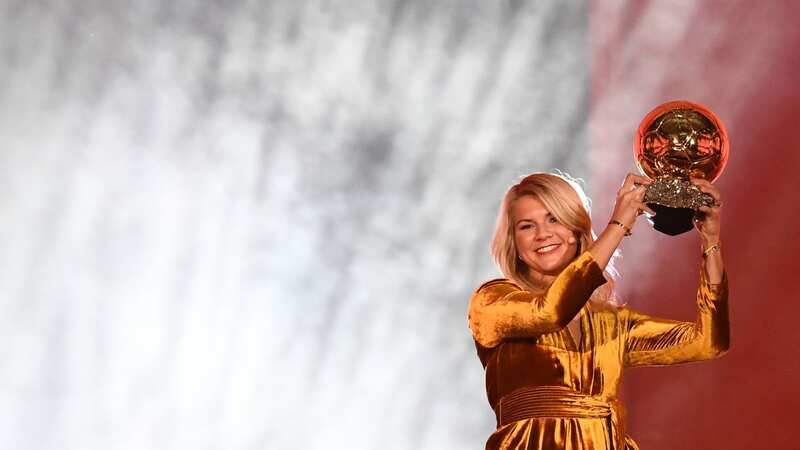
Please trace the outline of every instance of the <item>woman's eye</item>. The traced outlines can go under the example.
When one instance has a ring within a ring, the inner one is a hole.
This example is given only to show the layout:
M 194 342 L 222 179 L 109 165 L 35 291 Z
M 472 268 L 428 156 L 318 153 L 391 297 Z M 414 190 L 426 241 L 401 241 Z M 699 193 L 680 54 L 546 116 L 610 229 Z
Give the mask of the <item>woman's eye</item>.
M 550 217 L 549 222 L 552 223 L 557 223 L 557 222 L 556 218 L 552 217 Z
M 531 225 L 527 224 L 526 225 L 522 225 L 520 228 L 520 230 L 525 230 L 531 228 Z

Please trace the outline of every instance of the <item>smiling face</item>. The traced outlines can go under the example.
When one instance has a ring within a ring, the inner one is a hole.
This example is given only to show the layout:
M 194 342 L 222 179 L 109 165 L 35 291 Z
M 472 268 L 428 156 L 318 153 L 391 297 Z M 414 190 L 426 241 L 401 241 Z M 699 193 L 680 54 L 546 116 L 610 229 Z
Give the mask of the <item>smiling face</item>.
M 541 276 L 556 276 L 577 256 L 578 240 L 573 232 L 557 220 L 537 197 L 530 195 L 525 195 L 516 199 L 511 206 L 510 213 L 510 218 L 513 225 L 515 246 L 519 256 L 531 271 L 537 272 Z M 535 272 L 529 275 L 536 277 Z

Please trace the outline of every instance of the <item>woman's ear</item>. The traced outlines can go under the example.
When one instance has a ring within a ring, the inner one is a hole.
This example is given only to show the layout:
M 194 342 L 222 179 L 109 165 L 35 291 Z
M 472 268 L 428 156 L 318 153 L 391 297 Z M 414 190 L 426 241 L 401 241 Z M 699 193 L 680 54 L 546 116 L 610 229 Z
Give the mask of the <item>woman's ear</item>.
M 573 235 L 568 238 L 568 243 L 571 245 L 577 243 L 576 253 L 576 257 L 582 253 L 583 251 L 582 247 L 582 243 L 579 238 L 579 237 L 573 234 Z

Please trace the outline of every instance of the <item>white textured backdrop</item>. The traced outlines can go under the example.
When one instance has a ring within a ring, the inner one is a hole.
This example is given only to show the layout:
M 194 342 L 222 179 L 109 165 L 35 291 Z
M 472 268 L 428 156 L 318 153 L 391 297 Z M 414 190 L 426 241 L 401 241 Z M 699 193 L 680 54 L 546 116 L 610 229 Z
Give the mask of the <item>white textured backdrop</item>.
M 488 258 L 488 241 L 502 190 L 520 174 L 557 168 L 585 176 L 587 89 L 586 10 L 581 2 L 392 1 L 362 2 L 302 1 L 0 1 L 0 422 L 0 439 L 8 449 L 404 449 L 481 448 L 495 424 L 483 390 L 483 376 L 466 324 L 466 304 L 473 288 L 496 273 Z

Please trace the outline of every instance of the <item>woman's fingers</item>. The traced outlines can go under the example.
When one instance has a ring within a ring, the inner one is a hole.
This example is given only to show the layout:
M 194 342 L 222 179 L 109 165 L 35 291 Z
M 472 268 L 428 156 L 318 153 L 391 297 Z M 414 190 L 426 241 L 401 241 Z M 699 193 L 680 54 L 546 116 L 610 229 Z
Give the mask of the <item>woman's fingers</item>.
M 620 194 L 623 193 L 629 192 L 634 185 L 634 182 L 632 178 L 630 173 L 625 179 L 619 191 Z
M 699 189 L 704 192 L 711 193 L 719 193 L 719 190 L 712 184 L 705 180 L 699 179 L 692 179 L 691 182 Z
M 652 216 L 656 215 L 656 212 L 650 208 L 644 203 L 643 202 L 639 202 L 637 206 L 639 210 L 643 211 L 647 213 Z
M 638 185 L 646 185 L 651 183 L 652 181 L 646 177 L 638 175 L 632 173 L 628 173 L 624 181 L 620 191 L 626 192 L 631 190 Z
M 704 178 L 692 177 L 691 176 L 690 181 L 694 184 L 708 186 L 713 186 L 713 184 Z
M 621 192 L 620 196 L 624 199 L 632 199 L 636 201 L 642 201 L 646 193 L 647 187 L 642 185 L 643 186 L 635 186 L 631 189 L 627 191 Z
M 714 203 L 711 207 L 705 206 L 701 206 L 699 210 L 714 217 L 717 217 L 719 213 L 719 209 L 722 205 L 721 196 L 721 192 L 712 184 L 707 180 L 699 178 L 691 178 L 691 182 L 702 192 L 712 197 Z
M 638 216 L 646 212 L 651 215 L 657 214 L 643 202 L 647 190 L 647 186 L 653 182 L 649 178 L 630 173 L 626 177 L 624 182 L 617 194 L 616 204 L 612 214 L 612 218 L 619 221 L 627 226 L 633 226 Z
M 692 178 L 690 182 L 696 186 L 703 192 L 709 194 L 714 200 L 716 204 L 721 204 L 721 192 L 712 184 L 705 179 L 697 178 Z
M 720 213 L 720 211 L 719 206 L 701 206 L 697 209 L 704 213 L 708 216 L 717 217 Z

